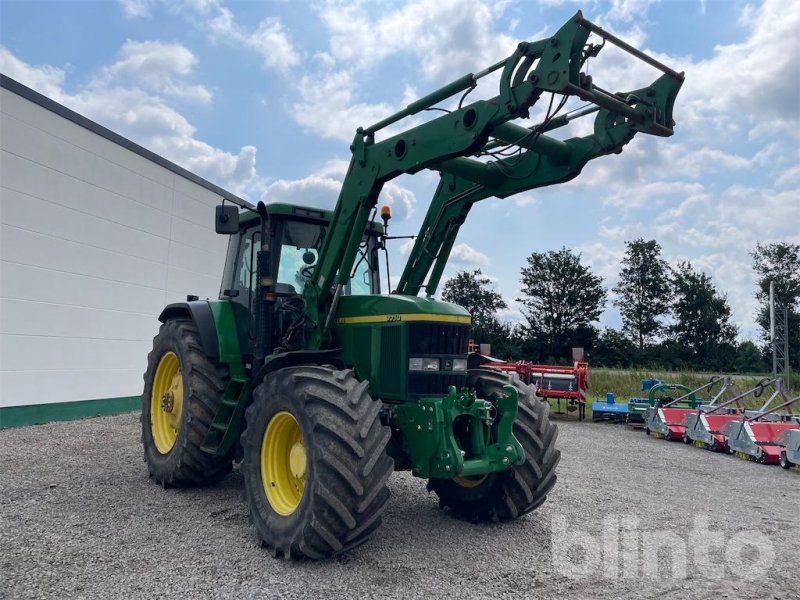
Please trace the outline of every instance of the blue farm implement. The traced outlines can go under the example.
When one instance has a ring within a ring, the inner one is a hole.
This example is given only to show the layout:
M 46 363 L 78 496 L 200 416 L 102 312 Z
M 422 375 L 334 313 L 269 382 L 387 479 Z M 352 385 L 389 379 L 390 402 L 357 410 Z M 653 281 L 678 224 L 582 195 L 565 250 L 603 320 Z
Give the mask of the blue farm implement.
M 672 441 L 682 439 L 685 430 L 684 423 L 685 417 L 702 406 L 712 406 L 731 385 L 730 378 L 721 379 L 715 376 L 708 383 L 693 390 L 689 390 L 684 386 L 676 384 L 658 384 L 651 388 L 649 397 L 653 404 L 647 411 L 645 422 L 645 432 L 650 435 Z M 705 402 L 697 394 L 704 391 L 710 391 L 716 384 L 723 382 L 722 388 L 711 402 Z M 674 390 L 686 392 L 682 395 L 674 399 L 665 394 Z M 662 398 L 658 398 L 660 394 L 664 394 Z
M 781 379 L 771 380 L 765 378 L 754 387 L 722 403 L 698 407 L 696 411 L 685 416 L 684 423 L 685 430 L 683 436 L 683 441 L 711 451 L 723 451 L 726 447 L 726 438 L 724 432 L 725 427 L 730 423 L 739 420 L 743 411 L 748 417 L 767 409 L 780 391 Z M 749 397 L 759 398 L 766 388 L 771 386 L 775 388 L 774 392 L 758 411 L 746 411 L 743 401 Z
M 655 402 L 659 396 L 651 396 L 649 393 L 655 386 L 666 383 L 657 379 L 643 379 L 641 382 L 641 391 L 648 392 L 648 397 L 630 397 L 627 406 L 627 421 L 630 423 L 644 423 L 648 409 L 655 405 Z M 659 394 L 663 393 L 663 389 L 660 393 Z
M 627 403 L 617 402 L 614 393 L 609 392 L 606 396 L 606 401 L 593 401 L 591 408 L 593 421 L 601 421 L 624 422 L 628 420 L 629 412 Z
M 742 459 L 765 464 L 779 464 L 784 448 L 781 444 L 788 432 L 800 429 L 800 416 L 792 414 L 792 406 L 800 401 L 800 395 L 765 410 L 760 411 L 754 415 L 748 416 L 743 413 L 738 420 L 727 424 L 724 431 L 727 439 L 727 448 L 729 453 L 734 454 Z M 782 409 L 787 409 L 782 415 L 777 412 Z M 781 399 L 786 397 L 781 393 Z

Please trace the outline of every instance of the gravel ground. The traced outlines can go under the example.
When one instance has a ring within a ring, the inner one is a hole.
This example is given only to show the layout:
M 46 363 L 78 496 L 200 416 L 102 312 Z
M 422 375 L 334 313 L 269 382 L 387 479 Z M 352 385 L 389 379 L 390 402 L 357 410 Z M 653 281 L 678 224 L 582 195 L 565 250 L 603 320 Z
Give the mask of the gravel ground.
M 126 415 L 0 431 L 0 597 L 11 599 L 41 597 L 78 598 L 360 598 L 650 598 L 797 598 L 800 554 L 800 474 L 650 438 L 620 425 L 561 422 L 559 481 L 544 506 L 533 514 L 508 524 L 474 525 L 458 521 L 441 512 L 422 482 L 403 472 L 394 475 L 390 483 L 393 494 L 380 531 L 371 541 L 343 557 L 316 563 L 272 559 L 256 545 L 241 496 L 242 478 L 235 472 L 218 485 L 204 490 L 164 490 L 149 481 L 141 456 L 138 415 Z M 716 538 L 710 549 L 704 540 Z

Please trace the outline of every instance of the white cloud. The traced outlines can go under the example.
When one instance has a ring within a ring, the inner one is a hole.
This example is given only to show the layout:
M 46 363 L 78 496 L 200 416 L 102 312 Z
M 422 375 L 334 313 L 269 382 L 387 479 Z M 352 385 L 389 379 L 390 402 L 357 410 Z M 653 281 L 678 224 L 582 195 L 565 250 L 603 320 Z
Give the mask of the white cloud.
M 268 185 L 261 196 L 265 202 L 288 202 L 331 210 L 335 207 L 348 165 L 345 161 L 335 160 L 327 163 L 317 171 L 304 178 L 293 180 L 280 179 Z M 399 222 L 407 220 L 413 212 L 416 198 L 412 191 L 394 182 L 389 182 L 384 187 L 378 201 L 378 205 L 389 205 L 392 209 L 393 219 Z
M 329 3 L 321 11 L 320 15 L 331 34 L 330 53 L 335 60 L 362 68 L 374 65 L 395 54 L 412 54 L 421 61 L 420 67 L 423 77 L 428 80 L 455 79 L 463 74 L 486 66 L 513 52 L 516 41 L 504 33 L 495 30 L 496 18 L 502 15 L 504 4 L 478 0 L 442 0 L 435 2 L 424 0 L 413 0 L 392 11 L 381 11 L 381 17 L 371 20 L 365 2 L 358 1 L 348 5 Z
M 329 177 L 321 176 L 315 174 L 301 179 L 293 180 L 278 179 L 267 186 L 262 196 L 262 200 L 267 203 L 280 202 L 287 202 L 330 210 L 334 208 L 341 188 L 341 181 Z
M 781 188 L 793 186 L 796 188 L 800 187 L 800 165 L 797 165 L 783 172 L 778 178 L 775 183 L 776 187 Z M 800 203 L 800 200 L 795 200 Z
M 328 51 L 314 57 L 317 68 L 301 77 L 297 86 L 298 100 L 292 107 L 292 115 L 305 130 L 326 137 L 350 141 L 358 126 L 368 126 L 399 110 L 438 83 L 455 79 L 468 72 L 481 69 L 512 53 L 517 41 L 495 27 L 506 4 L 485 0 L 444 0 L 437 2 L 411 0 L 395 10 L 381 11 L 381 17 L 371 18 L 368 2 L 358 1 L 347 5 L 337 2 L 324 3 L 318 13 L 330 36 Z M 396 56 L 413 58 L 421 78 L 429 84 L 421 87 L 416 80 L 404 82 L 403 96 L 380 102 L 366 101 L 364 93 L 380 66 Z M 419 120 L 404 122 L 405 128 Z M 382 134 L 392 135 L 390 129 Z
M 333 138 L 350 142 L 358 126 L 367 127 L 396 111 L 396 107 L 386 103 L 371 104 L 357 101 L 354 91 L 358 89 L 355 78 L 349 70 L 339 70 L 324 74 L 306 75 L 300 78 L 297 88 L 298 96 L 303 99 L 292 105 L 292 114 L 297 123 L 307 131 L 328 138 Z
M 118 83 L 129 79 L 142 87 L 158 94 L 196 102 L 210 103 L 213 95 L 202 85 L 192 85 L 182 79 L 192 76 L 198 60 L 189 49 L 179 43 L 166 43 L 159 41 L 138 41 L 126 40 L 119 52 L 119 59 L 111 65 L 102 69 L 100 78 L 95 85 L 106 85 L 112 80 Z
M 128 18 L 139 18 L 150 17 L 151 11 L 157 0 L 118 0 L 118 2 L 122 7 L 124 15 Z
M 126 43 L 121 52 L 121 59 L 100 71 L 100 75 L 76 92 L 67 92 L 64 88 L 65 79 L 63 70 L 49 65 L 32 66 L 19 59 L 4 48 L 0 48 L 0 71 L 60 103 L 190 170 L 239 195 L 256 197 L 266 185 L 255 169 L 256 147 L 245 146 L 236 154 L 219 149 L 195 137 L 195 127 L 182 115 L 162 98 L 146 91 L 151 88 L 165 85 L 168 81 L 175 87 L 184 86 L 183 76 L 190 74 L 194 64 L 193 58 L 181 51 L 177 45 L 168 47 L 183 58 L 182 62 L 154 61 L 152 70 L 145 67 L 150 52 L 160 47 L 158 43 Z M 140 61 L 141 49 L 146 56 Z
M 43 94 L 56 100 L 60 96 L 66 73 L 61 68 L 45 65 L 34 67 L 17 58 L 6 48 L 0 45 L 0 72 L 27 85 Z
M 300 62 L 300 55 L 280 20 L 273 17 L 267 17 L 260 22 L 255 29 L 249 29 L 237 23 L 233 13 L 225 4 L 223 0 L 183 0 L 179 1 L 159 0 L 119 0 L 126 18 L 150 17 L 156 4 L 164 4 L 170 12 L 187 14 L 200 28 L 206 32 L 214 43 L 223 43 L 256 51 L 262 58 L 266 68 L 285 74 Z
M 461 243 L 455 245 L 452 249 L 449 259 L 449 264 L 454 264 L 461 265 L 473 268 L 485 267 L 490 264 L 490 260 L 487 255 L 474 249 L 466 243 Z
M 595 243 L 581 244 L 574 248 L 581 254 L 581 262 L 587 264 L 597 276 L 599 275 L 603 278 L 605 287 L 611 288 L 615 285 L 617 280 L 621 262 L 624 256 L 624 251 L 622 243 L 618 243 L 613 249 L 602 242 L 593 242 Z M 621 236 L 613 236 L 619 242 L 621 242 Z
M 249 31 L 237 24 L 231 11 L 218 2 L 210 1 L 202 4 L 201 12 L 209 13 L 203 25 L 211 35 L 214 41 L 235 44 L 254 50 L 262 57 L 265 67 L 285 74 L 300 61 L 300 56 L 280 21 L 275 18 L 269 17 L 261 21 L 255 30 Z
M 687 83 L 681 102 L 700 118 L 710 118 L 721 114 L 730 119 L 742 120 L 757 128 L 770 119 L 782 128 L 796 127 L 800 121 L 800 89 L 797 82 L 798 72 L 797 58 L 800 54 L 800 37 L 796 34 L 800 26 L 800 3 L 766 0 L 757 8 L 750 5 L 742 12 L 740 24 L 750 30 L 749 36 L 742 42 L 717 46 L 713 57 L 695 64 L 687 73 Z
M 633 187 L 624 185 L 614 186 L 614 190 L 603 200 L 607 205 L 611 205 L 623 210 L 642 207 L 646 205 L 652 205 L 663 199 L 673 197 L 691 197 L 702 193 L 704 189 L 702 184 L 676 181 L 654 181 Z
M 650 6 L 659 2 L 661 0 L 610 0 L 610 10 L 606 13 L 605 18 L 613 21 L 626 23 L 635 20 L 644 18 Z

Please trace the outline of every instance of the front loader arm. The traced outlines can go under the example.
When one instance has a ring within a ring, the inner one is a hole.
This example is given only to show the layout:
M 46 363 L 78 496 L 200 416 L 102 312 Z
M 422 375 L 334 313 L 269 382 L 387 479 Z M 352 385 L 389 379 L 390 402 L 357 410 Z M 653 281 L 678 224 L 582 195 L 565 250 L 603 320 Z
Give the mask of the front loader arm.
M 441 181 L 396 292 L 416 295 L 435 260 L 434 270 L 428 283 L 428 294 L 434 292 L 459 228 L 473 203 L 492 196 L 506 197 L 525 190 L 566 181 L 576 176 L 589 160 L 611 152 L 619 152 L 637 131 L 666 137 L 673 133 L 672 107 L 684 76 L 635 50 L 588 21 L 579 12 L 551 38 L 534 42 L 521 42 L 511 56 L 476 74 L 469 74 L 415 102 L 399 112 L 366 129 L 359 128 L 351 146 L 352 157 L 314 273 L 304 292 L 308 315 L 317 326 L 308 343 L 312 349 L 320 347 L 336 311 L 338 299 L 351 274 L 361 240 L 383 185 L 398 175 L 429 169 L 441 172 Z M 592 78 L 580 71 L 585 62 L 602 47 L 586 43 L 594 32 L 666 73 L 647 87 L 625 94 L 612 94 L 593 84 Z M 560 97 L 576 96 L 595 105 L 589 112 L 598 112 L 593 135 L 561 141 L 546 133 L 567 123 L 569 119 L 549 114 L 539 127 L 525 128 L 510 122 L 528 116 L 530 109 L 546 91 Z M 502 68 L 499 94 L 492 99 L 476 101 L 376 143 L 375 133 L 399 121 L 476 87 L 478 79 Z M 500 147 L 517 147 L 520 155 L 488 162 L 480 159 Z
M 517 156 L 484 163 L 486 172 L 496 174 L 493 178 L 484 175 L 482 184 L 469 179 L 469 174 L 462 168 L 463 177 L 459 175 L 460 164 L 442 164 L 440 181 L 396 289 L 397 294 L 417 295 L 424 284 L 426 294 L 431 296 L 435 293 L 457 235 L 473 204 L 489 197 L 505 198 L 525 191 L 568 181 L 576 177 L 588 162 L 601 156 L 620 152 L 637 132 L 636 123 L 623 119 L 608 109 L 592 109 L 597 112 L 593 134 L 563 141 L 551 140 L 548 147 L 528 141 L 522 143 L 533 148 Z M 550 131 L 568 123 L 570 119 L 566 118 L 557 122 L 551 121 L 518 133 L 517 140 L 544 130 Z M 658 80 L 651 88 L 628 93 L 626 97 L 660 90 L 665 98 L 672 90 L 665 79 L 660 85 Z M 496 142 L 490 142 L 483 149 L 489 151 L 495 147 Z

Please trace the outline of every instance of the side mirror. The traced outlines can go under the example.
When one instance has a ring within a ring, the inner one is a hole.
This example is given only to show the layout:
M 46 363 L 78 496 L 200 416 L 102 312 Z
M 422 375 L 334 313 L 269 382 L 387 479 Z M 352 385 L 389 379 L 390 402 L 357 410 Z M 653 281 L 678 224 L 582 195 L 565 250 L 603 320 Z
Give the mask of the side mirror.
M 215 230 L 217 234 L 236 234 L 239 230 L 239 208 L 235 205 L 217 205 L 215 212 Z

